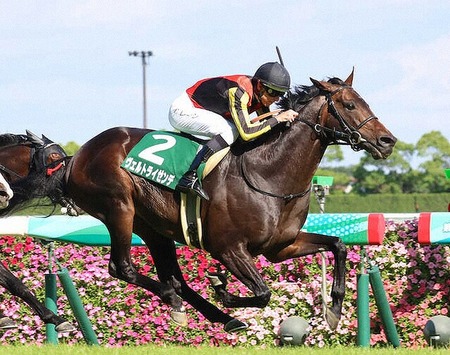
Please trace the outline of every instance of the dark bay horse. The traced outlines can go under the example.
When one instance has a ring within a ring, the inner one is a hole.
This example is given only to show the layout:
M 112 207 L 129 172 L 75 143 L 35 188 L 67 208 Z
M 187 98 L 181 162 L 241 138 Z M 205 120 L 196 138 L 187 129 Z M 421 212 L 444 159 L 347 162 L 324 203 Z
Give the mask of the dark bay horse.
M 8 133 L 0 135 L 0 171 L 8 182 L 12 183 L 29 175 L 30 171 L 45 171 L 46 174 L 51 174 L 62 166 L 67 155 L 62 147 L 43 135 L 39 137 L 33 133 L 27 130 L 25 135 L 21 134 L 12 134 Z M 78 215 L 81 211 L 70 201 L 63 198 L 61 194 L 53 193 L 49 191 L 49 195 L 41 197 L 48 197 L 52 202 L 56 202 L 66 209 L 68 215 Z M 16 204 L 23 201 L 17 201 Z
M 376 159 L 388 158 L 397 140 L 374 115 L 367 104 L 352 87 L 353 73 L 345 81 L 335 78 L 325 81 L 312 80 L 314 86 L 297 88 L 280 102 L 281 109 L 291 108 L 300 113 L 297 121 L 289 125 L 279 125 L 263 137 L 249 143 L 236 142 L 221 162 L 202 182 L 211 200 L 202 202 L 201 211 L 204 249 L 252 291 L 255 296 L 243 297 L 229 293 L 226 289 L 226 279 L 218 277 L 212 285 L 225 307 L 263 307 L 268 304 L 271 292 L 256 268 L 253 258 L 263 254 L 270 262 L 278 262 L 324 251 L 331 251 L 334 256 L 334 278 L 331 291 L 332 305 L 328 307 L 325 316 L 330 327 L 335 330 L 340 318 L 345 289 L 345 275 L 346 247 L 339 238 L 300 231 L 308 214 L 312 178 L 328 145 L 336 143 L 347 143 L 355 150 L 364 149 Z M 102 221 L 106 226 L 111 236 L 110 274 L 129 283 L 143 287 L 155 294 L 172 307 L 172 318 L 179 323 L 187 323 L 182 300 L 190 304 L 212 322 L 221 322 L 227 332 L 246 328 L 245 324 L 225 313 L 192 290 L 185 281 L 176 258 L 175 242 L 185 243 L 180 222 L 180 194 L 131 174 L 120 167 L 128 152 L 150 130 L 119 127 L 104 131 L 83 145 L 67 165 L 64 181 L 64 193 L 86 212 Z M 132 263 L 129 250 L 133 231 L 146 242 L 155 264 L 159 281 L 138 273 Z
M 22 145 L 16 145 L 27 142 L 32 136 L 27 137 L 8 134 L 0 135 L 0 154 L 1 170 L 3 171 L 0 175 L 0 209 L 4 209 L 8 207 L 8 203 L 13 197 L 13 192 L 6 180 L 16 181 L 27 176 L 29 172 L 34 170 L 41 171 L 37 164 L 41 163 L 37 160 L 33 162 L 33 154 L 30 155 L 30 148 L 26 148 Z M 19 297 L 26 302 L 45 323 L 56 324 L 55 330 L 59 332 L 70 332 L 76 328 L 64 319 L 56 315 L 45 307 L 35 296 L 22 281 L 12 274 L 8 268 L 0 261 L 0 284 L 12 294 Z M 8 329 L 16 327 L 16 323 L 0 312 L 0 329 Z M 55 161 L 65 157 L 55 150 L 49 152 L 49 158 L 54 160 L 46 162 L 42 160 L 43 167 Z M 44 159 L 45 155 L 38 154 L 39 159 Z M 42 142 L 33 140 L 37 145 Z M 8 198 L 4 204 L 5 195 Z M 43 147 L 41 152 L 46 153 Z M 8 147 L 12 148 L 12 150 L 6 149 Z M 6 179 L 2 176 L 6 175 Z M 50 155 L 57 154 L 54 156 Z
M 0 135 L 0 170 L 8 181 L 13 182 L 28 175 L 31 169 L 40 170 L 49 167 L 53 163 L 67 156 L 62 147 L 52 141 L 44 136 L 40 138 L 28 130 L 26 135 L 9 133 Z

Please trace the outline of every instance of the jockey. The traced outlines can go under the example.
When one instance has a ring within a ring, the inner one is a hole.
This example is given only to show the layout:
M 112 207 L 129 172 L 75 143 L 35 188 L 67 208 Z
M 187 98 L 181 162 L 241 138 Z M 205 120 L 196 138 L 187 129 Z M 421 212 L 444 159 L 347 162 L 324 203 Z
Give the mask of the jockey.
M 189 169 L 183 176 L 175 189 L 182 192 L 193 192 L 203 199 L 208 200 L 208 196 L 201 186 L 196 171 L 200 164 L 206 161 L 214 153 L 230 145 L 240 136 L 244 141 L 252 140 L 267 132 L 280 122 L 293 121 L 298 113 L 292 110 L 282 112 L 266 120 L 254 123 L 251 122 L 249 115 L 254 112 L 259 115 L 269 112 L 269 107 L 288 91 L 290 86 L 290 76 L 287 70 L 280 64 L 276 62 L 268 62 L 259 67 L 253 77 L 245 75 L 234 75 L 203 79 L 199 81 L 185 91 L 172 104 L 169 111 L 169 120 L 174 129 L 196 136 L 211 138 L 198 152 Z

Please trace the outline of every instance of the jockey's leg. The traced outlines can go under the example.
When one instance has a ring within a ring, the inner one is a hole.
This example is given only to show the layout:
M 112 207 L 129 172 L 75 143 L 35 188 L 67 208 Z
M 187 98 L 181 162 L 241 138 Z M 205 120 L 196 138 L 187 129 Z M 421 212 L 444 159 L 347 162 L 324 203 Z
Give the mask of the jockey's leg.
M 216 135 L 201 148 L 198 152 L 190 166 L 188 170 L 182 177 L 179 181 L 176 187 L 176 190 L 187 193 L 192 191 L 205 200 L 209 200 L 209 196 L 207 194 L 203 189 L 200 183 L 197 171 L 198 168 L 202 162 L 206 162 L 213 154 L 229 145 L 220 135 Z

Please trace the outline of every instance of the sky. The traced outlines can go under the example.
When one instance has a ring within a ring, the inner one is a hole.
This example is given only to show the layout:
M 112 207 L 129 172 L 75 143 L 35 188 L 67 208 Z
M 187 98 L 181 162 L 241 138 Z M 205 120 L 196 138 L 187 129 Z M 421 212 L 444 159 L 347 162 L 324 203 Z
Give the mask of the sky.
M 253 74 L 262 63 L 278 60 L 276 46 L 280 48 L 284 63 L 290 73 L 292 85 L 310 85 L 310 78 L 325 80 L 330 77 L 346 78 L 355 67 L 353 86 L 383 123 L 402 141 L 415 144 L 423 134 L 437 129 L 450 141 L 450 1 L 444 0 L 290 0 L 282 1 L 251 0 L 241 1 L 201 0 L 197 1 L 81 0 L 12 1 L 0 0 L 0 133 L 24 133 L 26 129 L 62 144 L 73 141 L 80 145 L 104 130 L 117 126 L 143 127 L 143 68 L 141 58 L 130 56 L 129 51 L 152 51 L 146 70 L 147 127 L 159 129 L 172 129 L 166 117 L 170 104 L 184 90 L 201 78 L 232 74 Z M 346 159 L 358 161 L 362 153 L 354 153 L 344 149 Z

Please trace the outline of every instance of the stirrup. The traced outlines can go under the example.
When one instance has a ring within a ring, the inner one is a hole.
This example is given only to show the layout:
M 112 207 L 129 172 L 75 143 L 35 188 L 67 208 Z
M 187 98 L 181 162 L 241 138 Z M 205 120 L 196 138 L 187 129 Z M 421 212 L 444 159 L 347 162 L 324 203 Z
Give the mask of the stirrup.
M 181 178 L 176 186 L 175 190 L 187 193 L 194 193 L 201 198 L 205 200 L 209 200 L 209 196 L 207 194 L 200 185 L 198 177 L 196 171 L 190 171 L 185 174 Z

